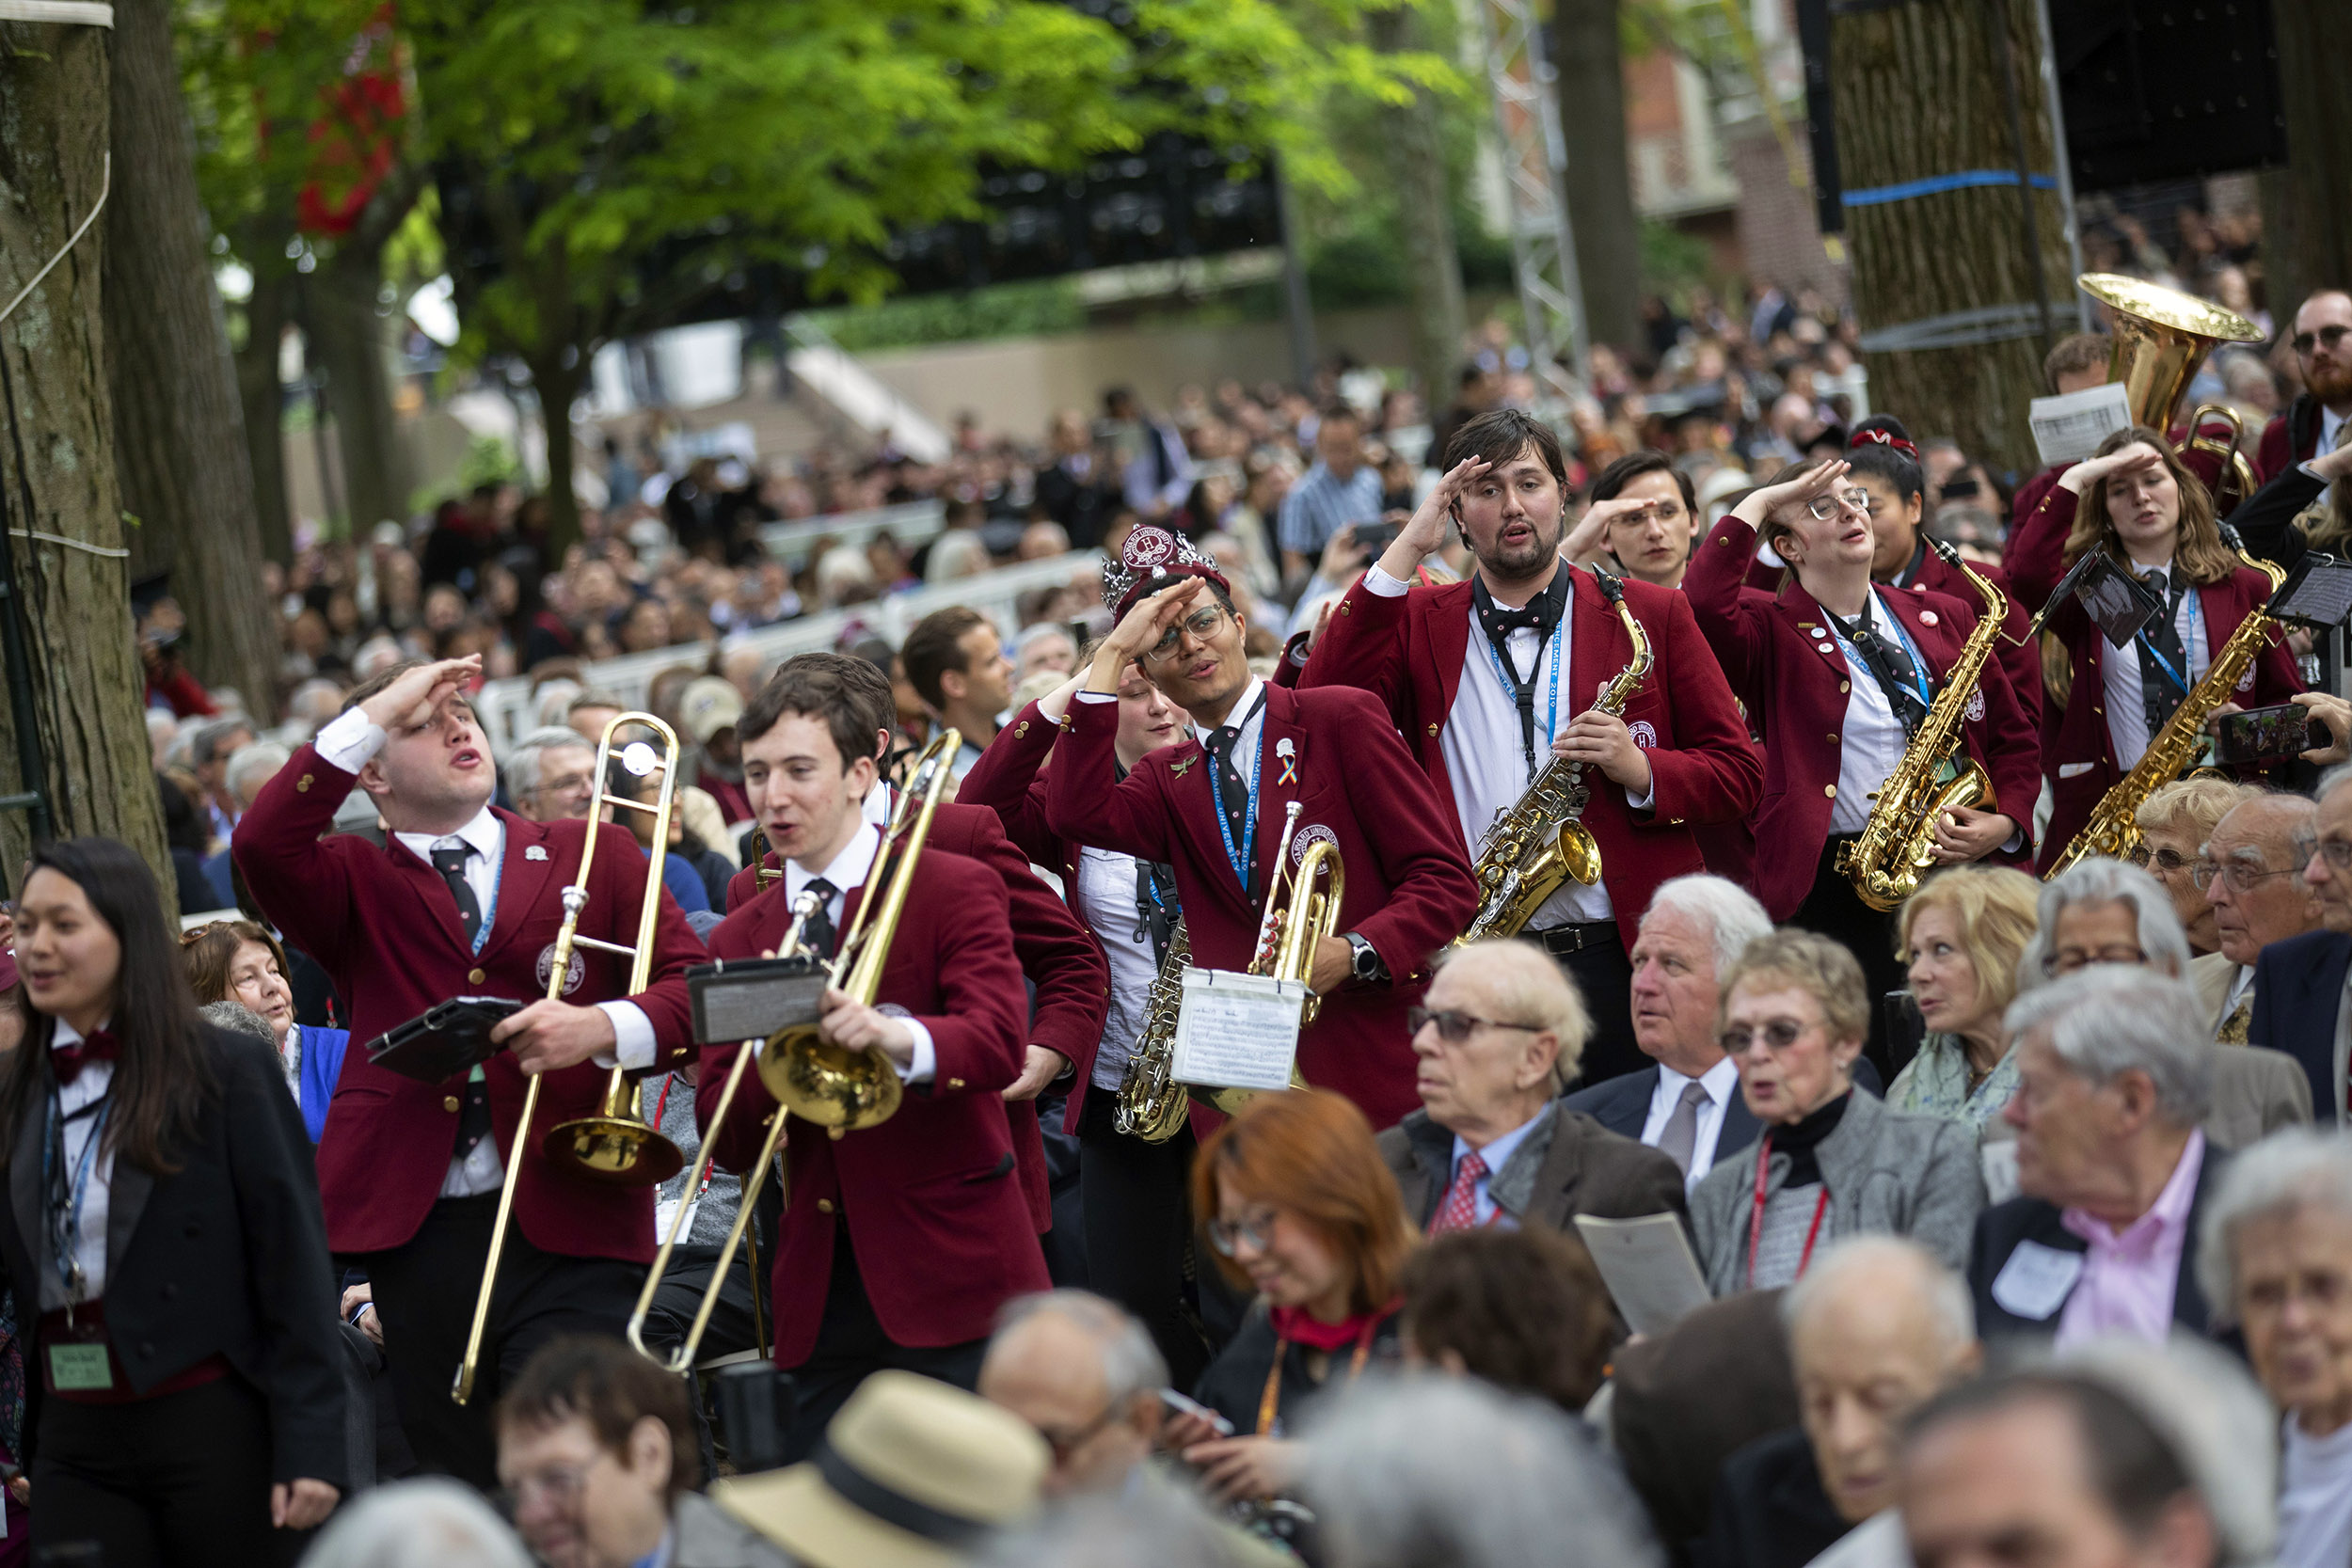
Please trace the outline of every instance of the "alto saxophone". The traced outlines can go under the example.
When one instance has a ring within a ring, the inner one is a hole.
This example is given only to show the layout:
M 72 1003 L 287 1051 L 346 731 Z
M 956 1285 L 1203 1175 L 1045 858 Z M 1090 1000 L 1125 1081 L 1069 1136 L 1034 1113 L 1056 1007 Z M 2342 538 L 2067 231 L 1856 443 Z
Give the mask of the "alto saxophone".
M 1848 876 L 1863 903 L 1877 911 L 1892 911 L 1916 892 L 1924 877 L 1935 867 L 1935 829 L 1944 813 L 1977 806 L 1993 795 L 1989 778 L 1976 759 L 1959 758 L 1967 706 L 1980 700 L 1980 680 L 2002 632 L 2009 602 L 1997 587 L 1969 567 L 1949 544 L 1930 538 L 1929 545 L 1947 562 L 1963 571 L 1984 601 L 1984 610 L 1938 695 L 1893 774 L 1869 798 L 1873 807 L 1860 837 L 1841 849 L 1836 868 Z
M 1190 963 L 1188 930 L 1181 917 L 1173 928 L 1166 952 L 1146 994 L 1144 1024 L 1129 1054 L 1117 1095 L 1114 1121 L 1117 1132 L 1156 1144 L 1167 1141 L 1187 1123 L 1190 1098 L 1183 1085 L 1173 1081 L 1171 1069 L 1173 1041 L 1181 1007 L 1184 973 Z
M 1553 754 L 1517 800 L 1495 819 L 1479 843 L 1474 866 L 1482 900 L 1469 926 L 1448 948 L 1487 938 L 1515 936 L 1569 877 L 1588 887 L 1599 879 L 1602 857 L 1593 835 L 1581 820 L 1591 793 L 1581 778 L 1585 765 Z M 1621 581 L 1596 569 L 1599 588 L 1623 622 L 1634 657 L 1597 695 L 1591 710 L 1620 716 L 1654 665 L 1652 650 L 1645 630 L 1627 606 Z
M 2051 865 L 2043 879 L 2054 879 L 2086 857 L 2123 858 L 2143 841 L 2136 812 L 2154 789 L 2179 777 L 2194 764 L 2206 724 L 2215 710 L 2230 700 L 2264 647 L 2281 628 L 2266 607 L 2249 612 L 2212 660 L 2204 676 L 2185 696 L 2131 772 L 2103 796 L 2087 822 Z M 2275 591 L 2284 580 L 2284 571 L 2265 561 L 2242 556 L 2268 576 Z

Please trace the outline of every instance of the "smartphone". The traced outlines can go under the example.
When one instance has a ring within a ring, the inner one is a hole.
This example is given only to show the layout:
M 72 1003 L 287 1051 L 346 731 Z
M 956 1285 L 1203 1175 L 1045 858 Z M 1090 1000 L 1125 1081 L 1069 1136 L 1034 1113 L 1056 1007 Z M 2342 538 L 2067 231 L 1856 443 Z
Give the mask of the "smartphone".
M 1220 1414 L 1170 1387 L 1163 1387 L 1159 1392 L 1160 1401 L 1171 1415 L 1187 1415 L 1199 1418 L 1209 1424 L 1219 1437 L 1232 1437 L 1234 1432 L 1233 1424 Z
M 2239 763 L 2292 757 L 2306 750 L 2310 744 L 2307 735 L 2308 712 L 2303 706 L 2288 704 L 2223 716 L 2217 721 L 2216 762 Z
M 1367 550 L 1371 559 L 1376 560 L 1399 533 L 1399 526 L 1392 523 L 1357 524 L 1354 536 L 1355 543 Z

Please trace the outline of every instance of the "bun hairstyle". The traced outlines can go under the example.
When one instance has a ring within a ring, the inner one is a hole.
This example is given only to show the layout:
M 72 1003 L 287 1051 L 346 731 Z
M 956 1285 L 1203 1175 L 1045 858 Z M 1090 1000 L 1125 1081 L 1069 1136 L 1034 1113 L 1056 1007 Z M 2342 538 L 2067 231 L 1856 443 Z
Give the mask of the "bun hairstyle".
M 1890 415 L 1876 415 L 1858 423 L 1851 436 L 1846 459 L 1853 472 L 1876 477 L 1894 487 L 1899 497 L 1919 496 L 1924 502 L 1924 474 L 1917 449 L 1901 421 Z

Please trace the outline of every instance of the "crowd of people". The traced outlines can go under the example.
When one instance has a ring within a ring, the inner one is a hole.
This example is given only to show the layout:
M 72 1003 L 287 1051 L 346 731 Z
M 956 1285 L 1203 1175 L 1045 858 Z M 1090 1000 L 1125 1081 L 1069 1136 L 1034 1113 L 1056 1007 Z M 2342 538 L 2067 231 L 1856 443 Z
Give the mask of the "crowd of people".
M 544 509 L 490 489 L 353 551 L 310 546 L 283 578 L 288 657 L 269 725 L 182 670 L 168 596 L 143 603 L 152 744 L 183 931 L 142 860 L 103 838 L 42 846 L 13 884 L 0 1095 L 12 1200 L 0 1214 L 0 1560 L 581 1565 L 1092 1563 L 1961 1565 L 2340 1568 L 2352 1547 L 2351 1271 L 2352 705 L 2327 689 L 2328 628 L 2267 621 L 2275 577 L 2351 533 L 2352 295 L 2323 290 L 2278 326 L 2299 388 L 2248 432 L 2250 493 L 2156 415 L 1957 523 L 1934 443 L 1821 390 L 1847 330 L 1786 299 L 1658 325 L 1682 390 L 1776 377 L 1763 418 L 1656 423 L 1631 384 L 1547 417 L 1505 337 L 1472 343 L 1456 404 L 1242 387 L 1063 417 L 1034 455 L 961 434 L 955 456 L 759 479 L 702 462 L 660 477 L 614 449 L 609 505 L 564 561 L 545 559 Z M 738 631 L 1074 547 L 1073 578 L 1004 624 L 962 606 L 773 662 Z M 762 520 L 930 495 L 949 524 L 918 562 L 891 541 L 818 548 L 796 573 L 758 549 Z M 598 658 L 693 642 L 643 696 L 678 749 L 641 748 Z M 2188 771 L 2216 721 L 2286 709 L 2297 737 Z M 494 741 L 474 699 L 502 675 L 530 681 L 529 724 Z M 2050 356 L 2052 388 L 2107 374 L 2105 341 L 2067 340 Z

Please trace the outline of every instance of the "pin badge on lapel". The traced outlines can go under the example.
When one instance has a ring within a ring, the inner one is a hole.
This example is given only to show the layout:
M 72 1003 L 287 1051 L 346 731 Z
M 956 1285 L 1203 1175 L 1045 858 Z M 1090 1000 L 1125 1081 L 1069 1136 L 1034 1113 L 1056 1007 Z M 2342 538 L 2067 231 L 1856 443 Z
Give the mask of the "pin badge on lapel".
M 1275 752 L 1281 765 L 1278 784 L 1286 785 L 1295 784 L 1297 778 L 1295 765 L 1295 749 L 1291 737 L 1286 736 L 1277 739 Z
M 1187 774 L 1199 758 L 1197 754 L 1186 758 L 1173 764 L 1171 768 L 1171 777 L 1180 780 Z
M 549 858 L 545 848 L 537 845 L 525 847 L 524 855 L 525 861 L 546 862 Z

